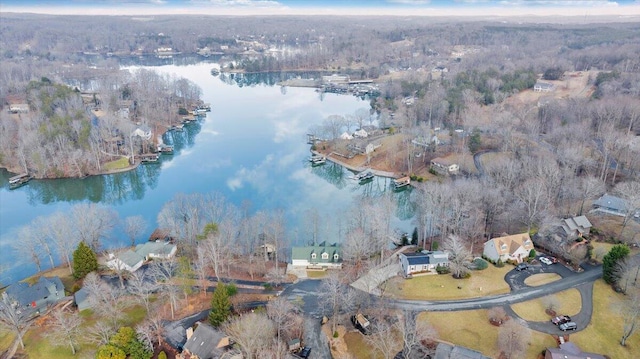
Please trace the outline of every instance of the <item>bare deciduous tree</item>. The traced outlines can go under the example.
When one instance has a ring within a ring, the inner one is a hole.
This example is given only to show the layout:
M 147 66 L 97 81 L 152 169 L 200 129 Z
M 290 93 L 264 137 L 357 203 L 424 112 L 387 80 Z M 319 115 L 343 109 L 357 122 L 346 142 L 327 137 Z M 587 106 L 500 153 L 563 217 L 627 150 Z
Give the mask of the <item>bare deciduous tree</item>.
M 77 312 L 69 312 L 61 310 L 56 310 L 51 313 L 51 319 L 48 330 L 44 334 L 49 337 L 54 345 L 68 345 L 71 349 L 72 354 L 76 355 L 76 348 L 79 343 L 82 320 Z
M 271 347 L 276 333 L 276 325 L 263 313 L 247 313 L 232 319 L 223 326 L 225 332 L 233 339 L 240 349 L 246 359 L 252 359 L 261 357 L 260 353 Z
M 146 230 L 147 226 L 146 220 L 140 214 L 135 216 L 129 216 L 124 219 L 124 232 L 129 236 L 131 246 L 134 246 L 136 238 L 142 234 Z
M 9 296 L 3 295 L 0 301 L 0 326 L 11 332 L 15 333 L 23 350 L 24 348 L 23 336 L 30 325 L 29 319 L 25 311 L 20 310 L 17 303 Z
M 498 337 L 498 347 L 503 354 L 507 359 L 518 358 L 522 358 L 526 351 L 530 333 L 529 331 L 525 330 L 514 320 L 509 320 L 500 327 Z
M 77 248 L 80 238 L 74 234 L 74 229 L 70 217 L 61 212 L 56 212 L 48 217 L 48 226 L 47 224 L 48 235 L 55 243 L 58 254 L 62 259 L 62 260 L 68 267 L 71 274 L 73 271 L 71 259 L 73 251 Z
M 453 276 L 457 278 L 462 278 L 466 274 L 468 270 L 467 266 L 469 261 L 471 257 L 471 253 L 462 239 L 458 236 L 454 235 L 450 235 L 446 240 L 442 247 L 449 251 L 449 266 L 451 269 Z
M 637 331 L 640 326 L 640 288 L 636 288 L 631 292 L 626 294 L 627 295 L 621 304 L 619 310 L 622 315 L 623 332 L 620 343 L 622 346 L 626 346 L 627 339 Z
M 398 331 L 396 329 L 394 323 L 390 323 L 387 319 L 382 319 L 371 325 L 371 334 L 365 337 L 365 342 L 373 348 L 385 359 L 389 359 L 394 358 L 395 354 L 402 350 L 401 342 Z
M 100 240 L 107 237 L 117 222 L 117 213 L 113 210 L 98 204 L 92 203 L 82 203 L 72 206 L 71 213 L 75 229 L 74 233 L 78 236 L 78 242 L 82 241 L 91 247 L 94 252 L 99 252 L 100 246 Z
M 132 273 L 127 282 L 127 289 L 129 293 L 137 299 L 140 303 L 144 305 L 147 313 L 149 314 L 151 297 L 157 288 L 156 284 L 150 278 L 146 278 L 144 271 L 137 271 Z
M 175 319 L 175 310 L 177 303 L 179 292 L 179 287 L 172 281 L 178 269 L 178 264 L 175 256 L 173 258 L 153 262 L 149 269 L 149 274 L 154 281 L 155 285 L 159 287 L 169 303 L 171 312 L 171 318 Z

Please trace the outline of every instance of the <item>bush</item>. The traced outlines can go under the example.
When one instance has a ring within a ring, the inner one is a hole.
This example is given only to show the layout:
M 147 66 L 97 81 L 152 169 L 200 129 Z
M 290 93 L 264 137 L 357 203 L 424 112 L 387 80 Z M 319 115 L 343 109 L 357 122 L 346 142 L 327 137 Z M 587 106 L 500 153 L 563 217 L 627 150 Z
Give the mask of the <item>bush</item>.
M 226 287 L 228 296 L 231 297 L 237 294 L 238 293 L 238 289 L 235 283 L 229 283 Z
M 333 336 L 334 338 L 338 338 L 339 336 L 339 335 L 338 331 L 334 331 Z
M 161 351 L 158 355 L 158 359 L 167 359 L 167 354 L 163 351 Z
M 182 116 L 187 115 L 189 114 L 188 110 L 182 107 L 179 107 L 178 112 L 178 114 Z
M 264 283 L 263 286 L 266 291 L 269 291 L 273 289 L 273 287 L 271 283 Z
M 536 253 L 535 249 L 531 249 L 529 253 L 529 258 L 531 259 L 535 258 L 536 254 Z
M 445 266 L 438 265 L 436 268 L 436 272 L 439 274 L 446 274 L 450 273 L 450 271 L 449 267 Z
M 476 270 L 483 270 L 487 268 L 488 268 L 488 262 L 480 258 L 477 258 L 473 260 L 473 264 L 474 264 Z
M 505 264 L 504 263 L 500 258 L 495 265 L 496 265 L 496 267 L 500 268 L 504 267 Z

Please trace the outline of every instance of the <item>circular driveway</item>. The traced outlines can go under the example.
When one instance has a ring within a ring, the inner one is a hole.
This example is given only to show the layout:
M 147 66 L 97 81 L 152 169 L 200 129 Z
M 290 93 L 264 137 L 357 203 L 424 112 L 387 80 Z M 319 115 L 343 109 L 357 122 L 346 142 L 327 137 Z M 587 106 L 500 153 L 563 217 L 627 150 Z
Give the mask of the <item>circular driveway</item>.
M 529 277 L 536 274 L 549 273 L 557 274 L 564 279 L 579 274 L 559 263 L 548 265 L 538 262 L 538 264 L 531 265 L 526 269 L 521 271 L 513 270 L 509 271 L 505 276 L 505 280 L 509 285 L 511 289 L 511 293 L 514 294 L 533 287 L 525 284 L 525 280 Z M 579 291 L 581 298 L 581 308 L 579 313 L 571 316 L 572 321 L 576 322 L 578 328 L 574 331 L 581 331 L 590 323 L 592 315 L 593 305 L 593 282 L 586 282 L 570 288 L 575 288 Z M 561 335 L 565 333 L 550 321 L 528 321 L 522 318 L 512 309 L 510 305 L 505 305 L 504 308 L 508 315 L 514 318 L 522 324 L 531 329 L 548 334 Z M 587 265 L 585 270 L 591 270 L 595 268 Z M 555 291 L 550 291 L 549 295 L 555 294 Z M 556 313 L 559 315 L 565 314 L 563 313 Z

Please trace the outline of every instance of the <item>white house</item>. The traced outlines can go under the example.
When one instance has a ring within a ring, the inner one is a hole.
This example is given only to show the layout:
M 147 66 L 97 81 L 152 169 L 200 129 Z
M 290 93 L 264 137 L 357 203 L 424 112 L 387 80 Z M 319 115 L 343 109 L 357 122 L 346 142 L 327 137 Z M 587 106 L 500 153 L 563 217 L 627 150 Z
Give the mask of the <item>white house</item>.
M 484 249 L 483 254 L 488 258 L 494 261 L 502 260 L 504 262 L 507 260 L 513 260 L 520 262 L 529 255 L 530 250 L 535 248 L 534 247 L 528 232 L 501 237 L 493 238 L 484 243 Z
M 534 86 L 534 92 L 550 92 L 554 90 L 555 88 L 554 84 L 543 82 L 538 81 Z
M 353 136 L 349 134 L 346 132 L 345 132 L 340 135 L 341 140 L 342 139 L 345 140 L 349 140 L 353 139 Z
M 404 274 L 406 276 L 418 273 L 434 272 L 438 266 L 449 266 L 448 253 L 441 251 L 422 251 L 424 252 L 406 253 L 400 253 L 398 257 Z
M 356 131 L 355 131 L 353 135 L 355 137 L 360 138 L 364 138 L 368 137 L 368 133 L 364 129 L 360 129 Z
M 330 244 L 322 241 L 320 244 L 301 247 L 292 247 L 292 266 L 299 267 L 318 266 L 330 268 L 342 268 L 342 256 L 340 244 L 336 243 Z
M 132 273 L 141 267 L 144 262 L 144 258 L 135 252 L 131 250 L 127 250 L 120 253 L 117 256 L 112 253 L 109 253 L 109 259 L 106 264 L 110 268 L 113 270 L 120 271 L 125 270 Z
M 459 170 L 459 165 L 448 159 L 444 158 L 434 158 L 431 162 L 431 168 L 437 172 L 443 174 L 458 174 Z
M 155 259 L 168 259 L 174 257 L 177 250 L 177 245 L 173 244 L 163 241 L 151 241 L 136 246 L 135 252 L 140 256 L 146 260 Z

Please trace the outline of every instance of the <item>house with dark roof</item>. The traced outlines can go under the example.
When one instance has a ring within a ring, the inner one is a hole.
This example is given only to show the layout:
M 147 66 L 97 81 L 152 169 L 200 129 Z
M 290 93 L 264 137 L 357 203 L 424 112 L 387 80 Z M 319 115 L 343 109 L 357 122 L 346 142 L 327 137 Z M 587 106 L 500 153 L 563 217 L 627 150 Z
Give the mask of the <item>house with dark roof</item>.
M 436 348 L 434 359 L 490 359 L 489 357 L 485 356 L 481 353 L 471 349 L 446 343 L 439 343 Z
M 624 199 L 606 194 L 605 194 L 597 200 L 593 202 L 594 211 L 596 211 L 624 217 L 630 209 Z
M 81 289 L 74 293 L 74 301 L 79 311 L 80 311 L 91 308 L 92 306 L 91 302 L 89 299 L 88 292 L 85 288 L 81 288 Z
M 205 323 L 201 322 L 191 334 L 187 331 L 187 340 L 184 346 L 184 350 L 183 357 L 193 359 L 216 359 L 222 357 L 227 349 L 231 346 L 232 343 L 229 337 L 224 333 L 216 329 Z
M 587 235 L 589 235 L 592 225 L 585 215 L 564 219 L 561 221 L 561 226 L 565 233 L 567 239 L 573 239 Z
M 324 241 L 316 245 L 300 247 L 292 247 L 292 266 L 299 267 L 310 267 L 308 266 L 331 268 L 342 268 L 342 256 L 340 244 L 336 243 L 329 244 Z
M 578 346 L 572 342 L 565 342 L 561 344 L 559 348 L 547 348 L 545 352 L 545 359 L 605 359 L 605 356 L 598 354 L 586 352 L 582 352 Z
M 400 253 L 398 256 L 404 275 L 408 276 L 419 273 L 425 273 L 434 272 L 438 266 L 449 266 L 448 253 L 441 251 L 421 251 L 423 252 L 407 253 Z
M 23 282 L 15 283 L 9 286 L 3 294 L 3 297 L 8 297 L 15 303 L 13 304 L 28 312 L 39 312 L 47 307 L 56 303 L 65 297 L 64 287 L 59 277 L 40 277 L 38 281 L 33 285 Z

